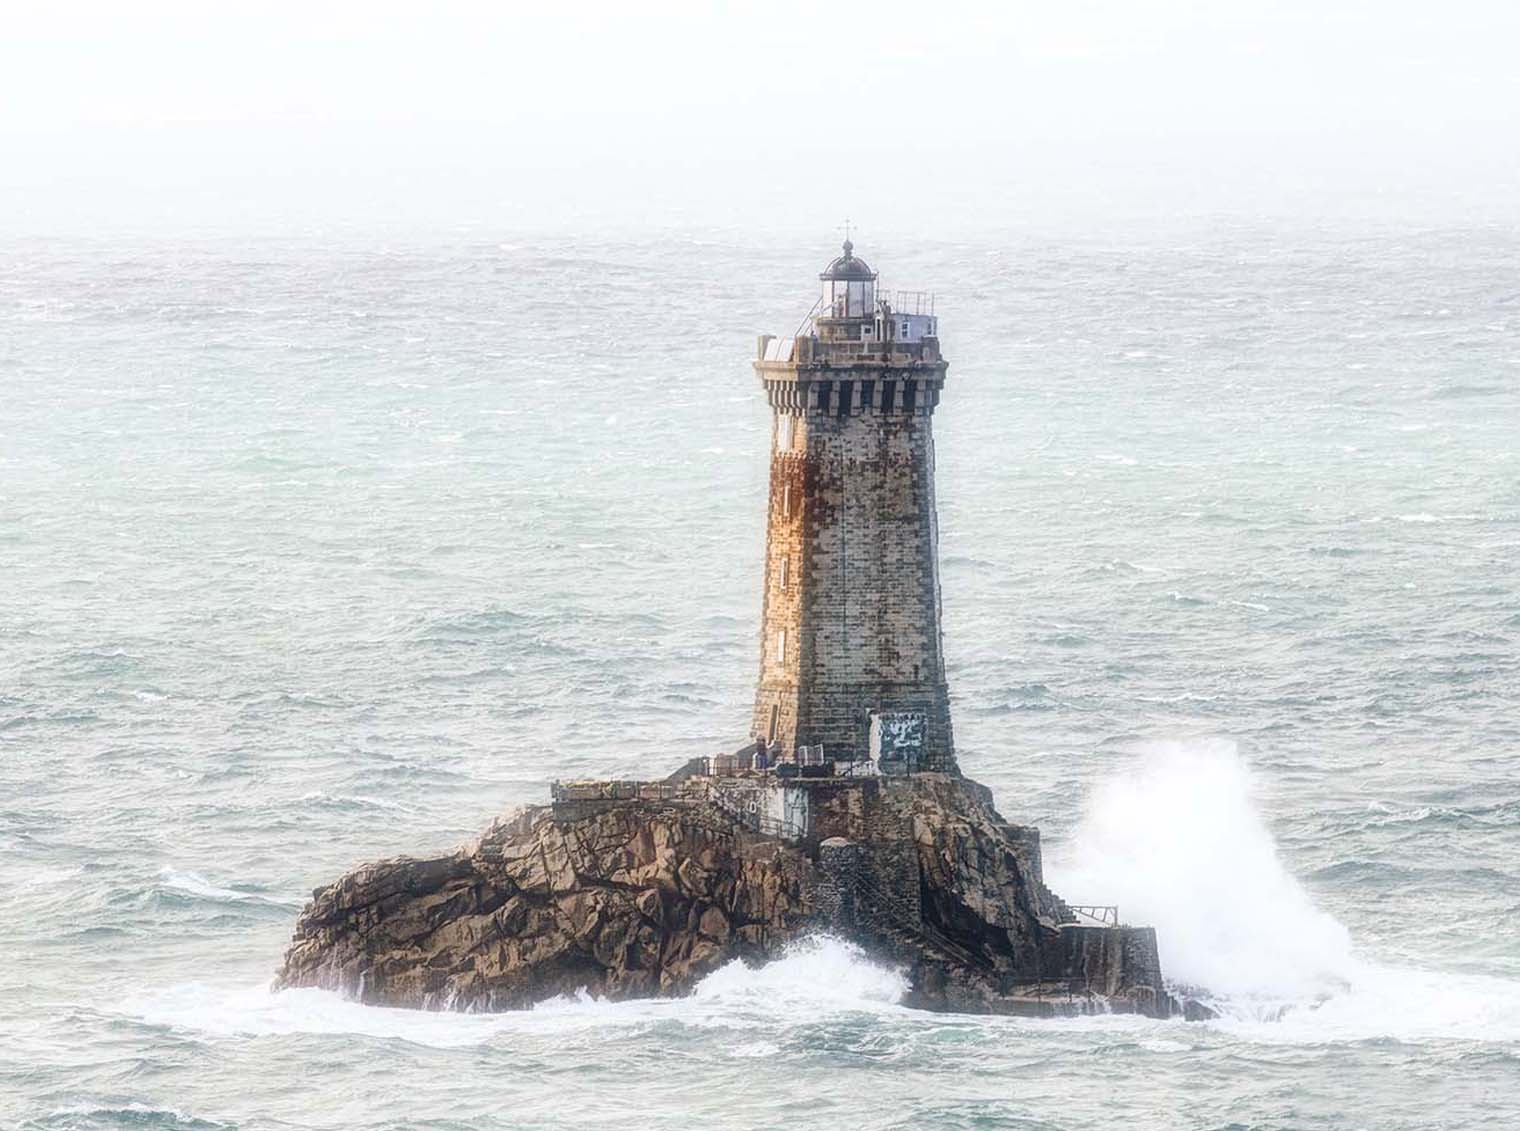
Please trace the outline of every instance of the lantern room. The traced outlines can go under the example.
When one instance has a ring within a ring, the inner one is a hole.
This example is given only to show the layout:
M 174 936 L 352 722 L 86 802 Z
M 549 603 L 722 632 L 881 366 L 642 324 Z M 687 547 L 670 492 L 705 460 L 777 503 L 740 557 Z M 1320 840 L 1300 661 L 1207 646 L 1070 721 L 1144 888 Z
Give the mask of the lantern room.
M 822 289 L 818 317 L 822 319 L 874 319 L 876 312 L 876 286 L 877 274 L 862 260 L 853 256 L 853 243 L 847 238 L 843 244 L 843 254 L 832 261 L 821 275 Z

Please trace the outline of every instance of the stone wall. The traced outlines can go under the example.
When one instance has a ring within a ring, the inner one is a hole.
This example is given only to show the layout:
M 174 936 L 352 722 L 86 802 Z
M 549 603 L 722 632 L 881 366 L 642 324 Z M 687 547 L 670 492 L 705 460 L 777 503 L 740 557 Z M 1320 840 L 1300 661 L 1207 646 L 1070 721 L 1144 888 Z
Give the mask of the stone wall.
M 881 786 L 878 779 L 864 779 L 859 781 L 819 780 L 811 784 L 812 795 L 810 836 L 815 842 L 837 837 L 858 842 L 866 833 L 866 806 L 873 804 Z
M 821 367 L 796 386 L 801 396 L 776 397 L 762 622 L 761 672 L 753 721 L 754 733 L 778 737 L 784 749 L 822 743 L 831 758 L 867 757 L 870 711 L 919 711 L 928 719 L 926 754 L 935 769 L 953 767 L 953 747 L 941 636 L 932 411 L 943 367 L 891 381 L 888 369 L 857 376 L 852 369 Z M 905 404 L 910 384 L 915 389 L 911 409 Z
M 1085 993 L 1111 1000 L 1129 1002 L 1137 1011 L 1165 1014 L 1169 1008 L 1155 972 L 1160 970 L 1155 931 L 1149 927 L 1109 927 L 1066 925 L 1059 929 L 1057 946 L 1047 948 L 1048 976 L 1067 980 Z
M 865 864 L 864 846 L 841 837 L 833 837 L 824 840 L 819 847 L 818 859 L 819 877 L 814 896 L 814 909 L 821 925 L 840 933 L 848 933 L 854 930 L 858 920 L 857 903 L 859 898 L 860 880 Z

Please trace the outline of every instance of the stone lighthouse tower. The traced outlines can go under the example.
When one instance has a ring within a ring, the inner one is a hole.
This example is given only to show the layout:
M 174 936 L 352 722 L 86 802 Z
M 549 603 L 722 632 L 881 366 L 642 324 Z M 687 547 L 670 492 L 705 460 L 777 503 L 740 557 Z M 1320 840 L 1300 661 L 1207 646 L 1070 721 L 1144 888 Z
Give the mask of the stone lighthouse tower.
M 883 773 L 955 769 L 942 646 L 932 423 L 948 365 L 940 355 L 932 297 L 920 294 L 878 296 L 877 275 L 845 240 L 842 253 L 820 275 L 822 292 L 796 337 L 761 337 L 756 365 L 773 417 L 760 673 L 753 722 L 754 735 L 780 745 L 784 757 L 824 757 L 836 762 L 876 763 Z

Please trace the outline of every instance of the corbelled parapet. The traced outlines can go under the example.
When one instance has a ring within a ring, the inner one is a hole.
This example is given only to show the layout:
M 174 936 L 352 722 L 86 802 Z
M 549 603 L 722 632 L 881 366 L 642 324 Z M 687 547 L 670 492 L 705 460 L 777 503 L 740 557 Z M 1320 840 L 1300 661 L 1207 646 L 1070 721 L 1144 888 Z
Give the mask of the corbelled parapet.
M 554 805 L 525 809 L 454 853 L 434 859 L 397 858 L 363 866 L 315 894 L 298 922 L 277 986 L 322 986 L 373 1004 L 470 1011 L 512 1009 L 582 990 L 611 999 L 682 994 L 728 960 L 767 961 L 804 933 L 825 931 L 853 939 L 870 953 L 908 968 L 914 1005 L 941 1009 L 1048 1014 L 1108 1009 L 1166 1016 L 1174 1008 L 1162 985 L 1153 937 L 1148 930 L 1082 924 L 1044 885 L 1028 831 L 1002 821 L 984 788 L 956 776 L 924 774 L 895 778 L 778 783 L 758 777 L 692 777 L 677 783 L 588 783 L 558 791 Z M 790 810 L 800 823 L 774 824 L 763 814 L 786 809 L 785 796 L 762 797 L 776 788 L 806 791 L 806 808 Z

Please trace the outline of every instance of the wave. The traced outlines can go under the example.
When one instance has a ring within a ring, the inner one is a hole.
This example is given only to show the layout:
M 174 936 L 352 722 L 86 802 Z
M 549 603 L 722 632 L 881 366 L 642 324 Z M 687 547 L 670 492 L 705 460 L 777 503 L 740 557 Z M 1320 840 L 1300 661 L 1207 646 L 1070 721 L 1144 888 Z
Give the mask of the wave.
M 1311 1044 L 1385 1040 L 1416 1042 L 1452 1040 L 1506 1043 L 1520 1041 L 1520 981 L 1483 975 L 1465 975 L 1357 960 L 1349 971 L 1344 990 L 1313 1001 L 1287 1001 L 1265 1010 L 1259 1002 L 1215 998 L 1211 1003 L 1219 1013 L 1218 1028 L 1264 1043 Z
M 330 808 L 340 810 L 353 810 L 376 809 L 405 813 L 417 813 L 417 808 L 401 803 L 378 798 L 371 798 L 342 795 L 332 795 L 320 790 L 315 790 L 302 795 L 297 799 L 299 803 L 307 804 L 322 808 Z
M 1390 520 L 1406 524 L 1420 525 L 1441 524 L 1451 522 L 1464 522 L 1489 521 L 1490 516 L 1478 513 L 1464 513 L 1441 515 L 1428 512 L 1411 512 L 1392 515 L 1377 515 L 1361 519 L 1364 524 L 1375 524 Z
M 1176 989 L 1207 1002 L 1219 1015 L 1209 1026 L 1249 1041 L 1311 1045 L 1376 1040 L 1520 1041 L 1520 981 L 1381 963 L 1359 952 L 1345 927 L 1316 905 L 1284 863 L 1253 798 L 1253 778 L 1232 743 L 1193 743 L 1149 748 L 1095 793 L 1067 851 L 1051 853 L 1050 882 L 1070 898 L 1119 903 L 1126 921 L 1156 926 L 1165 970 Z M 762 1056 L 808 1026 L 844 1019 L 873 1030 L 887 1026 L 909 1040 L 918 1026 L 946 1020 L 901 1006 L 908 985 L 903 970 L 879 964 L 850 942 L 821 935 L 795 943 L 779 960 L 758 968 L 734 961 L 711 973 L 686 998 L 612 1002 L 582 994 L 544 1002 L 532 1010 L 494 1015 L 436 1013 L 362 1005 L 322 990 L 219 989 L 191 983 L 141 997 L 123 1007 L 135 1020 L 209 1040 L 291 1034 L 341 1035 L 452 1048 L 538 1035 L 558 1039 L 618 1032 L 631 1037 L 658 1025 L 742 1032 L 747 1055 Z M 1059 1022 L 980 1017 L 963 1019 L 973 1029 L 1001 1042 L 1010 1027 L 1061 1025 L 1070 1030 L 1135 1028 L 1161 1039 L 1175 1023 L 1099 1015 Z M 262 898 L 216 885 L 194 874 L 164 872 L 167 880 L 206 899 Z
M 1177 990 L 1205 1000 L 1221 1017 L 1215 1024 L 1242 1036 L 1272 1042 L 1307 1043 L 1377 1039 L 1510 1041 L 1520 1039 L 1520 981 L 1382 964 L 1358 952 L 1346 927 L 1319 908 L 1286 868 L 1253 797 L 1253 778 L 1232 742 L 1205 742 L 1146 746 L 1131 769 L 1114 777 L 1095 793 L 1067 851 L 1050 855 L 1050 884 L 1071 898 L 1118 903 L 1127 921 L 1156 927 L 1164 971 Z
M 1429 393 L 1429 398 L 1438 400 L 1463 399 L 1501 395 L 1510 391 L 1508 386 L 1501 384 L 1475 384 L 1451 383 L 1437 386 Z
M 452 1048 L 481 1044 L 508 1028 L 508 1015 L 477 1016 L 366 1006 L 325 990 L 297 989 L 274 992 L 260 986 L 227 990 L 198 983 L 187 983 L 125 1000 L 119 1011 L 141 1023 L 207 1039 L 246 1038 L 297 1035 L 337 1035 L 401 1040 L 437 1048 Z
M 225 887 L 217 885 L 195 872 L 166 867 L 159 870 L 157 888 L 161 892 L 199 900 L 221 903 L 255 904 L 280 908 L 297 908 L 303 905 L 300 900 L 279 897 L 259 891 Z
M 853 1010 L 895 1010 L 910 986 L 903 971 L 871 961 L 856 944 L 830 936 L 815 936 L 795 942 L 778 961 L 753 968 L 735 960 L 702 980 L 692 996 L 697 1002 L 721 1006 L 744 1005 L 787 1013 L 798 1010 L 813 1014 Z
M 1500 801 L 1491 804 L 1462 807 L 1430 805 L 1401 809 L 1385 802 L 1369 802 L 1361 823 L 1372 827 L 1405 824 L 1430 824 L 1443 826 L 1474 827 L 1501 827 L 1520 823 L 1520 802 Z
M 178 1109 L 157 1107 L 136 1102 L 112 1106 L 73 1105 L 56 1109 L 47 1115 L 21 1124 L 23 1128 L 58 1128 L 76 1131 L 95 1127 L 110 1128 L 130 1127 L 143 1128 L 187 1129 L 191 1131 L 218 1131 L 235 1125 L 188 1114 Z
M 491 1014 L 437 1012 L 364 1005 L 323 989 L 293 989 L 274 992 L 262 987 L 221 989 L 200 983 L 187 983 L 127 999 L 119 1011 L 141 1023 L 207 1039 L 224 1039 L 290 1035 L 339 1035 L 403 1041 L 438 1048 L 468 1047 L 527 1033 L 566 1036 L 604 1032 L 610 1028 L 644 1029 L 661 1021 L 706 1028 L 758 1025 L 773 1030 L 846 1015 L 914 1015 L 898 1003 L 908 987 L 904 972 L 872 961 L 853 943 L 827 936 L 816 936 L 795 942 L 780 959 L 759 968 L 736 960 L 713 972 L 686 998 L 610 1002 L 585 994 L 556 998 L 525 1011 Z

